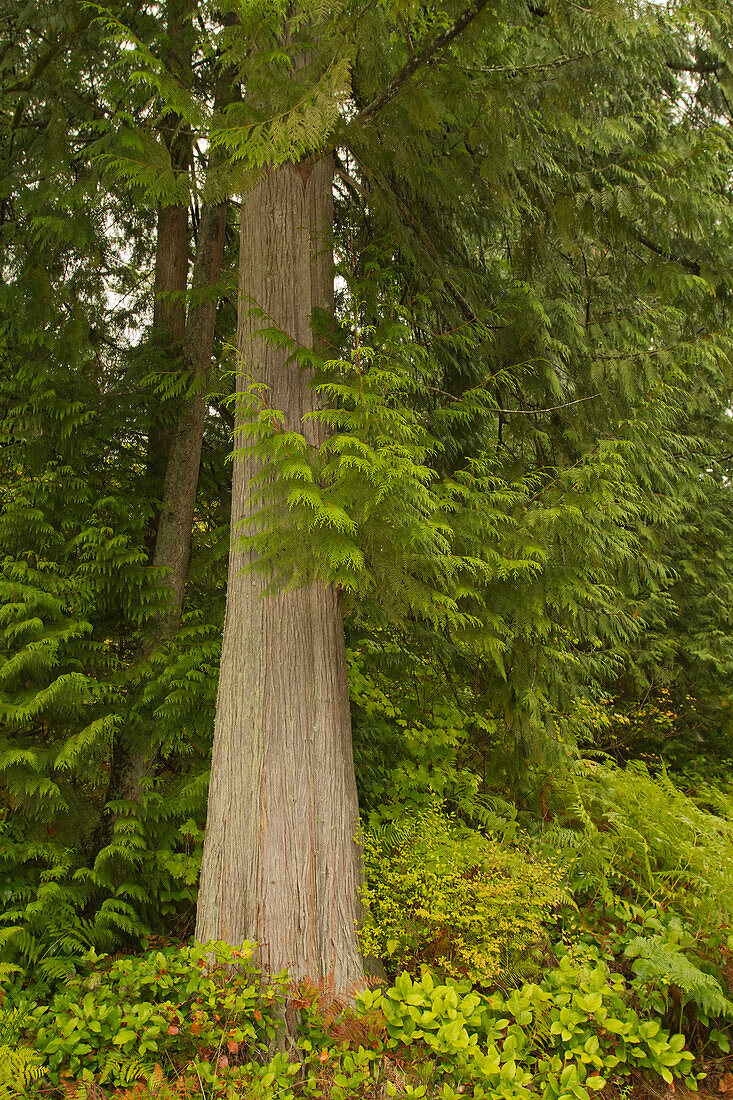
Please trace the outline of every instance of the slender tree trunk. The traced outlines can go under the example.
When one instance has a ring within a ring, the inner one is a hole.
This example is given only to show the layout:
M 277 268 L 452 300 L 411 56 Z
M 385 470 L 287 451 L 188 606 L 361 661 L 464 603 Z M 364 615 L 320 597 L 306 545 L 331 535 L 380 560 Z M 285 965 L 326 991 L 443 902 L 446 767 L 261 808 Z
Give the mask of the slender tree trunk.
M 149 545 L 153 566 L 163 571 L 170 598 L 164 614 L 154 622 L 143 645 L 143 653 L 150 653 L 162 639 L 174 634 L 180 620 L 189 561 L 206 411 L 206 386 L 210 371 L 218 298 L 215 288 L 222 272 L 228 201 L 204 204 L 199 224 L 188 315 L 186 309 L 189 246 L 187 206 L 178 204 L 158 207 L 153 327 L 163 347 L 169 351 L 171 368 L 181 372 L 187 383 L 198 387 L 194 395 L 181 401 L 175 422 L 161 416 L 157 409 L 151 410 L 146 469 L 161 503 L 149 530 Z M 139 801 L 142 783 L 154 765 L 149 749 L 142 749 L 123 734 L 117 736 L 113 747 L 107 800 Z M 184 43 L 191 0 L 167 0 L 169 34 L 173 44 Z M 170 146 L 171 166 L 180 172 L 189 168 L 192 141 L 178 120 Z M 95 854 L 111 840 L 115 818 L 103 815 L 94 832 L 90 845 Z M 217 81 L 215 109 L 230 103 L 235 91 L 231 71 L 225 70 Z M 186 78 L 190 75 L 190 55 L 172 54 L 168 62 Z
M 257 941 L 260 965 L 271 974 L 287 968 L 292 979 L 327 980 L 340 995 L 349 997 L 364 977 L 356 933 L 360 910 L 361 865 L 341 603 L 338 591 L 321 583 L 264 597 L 265 578 L 245 571 L 251 556 L 237 542 L 237 522 L 252 514 L 249 481 L 256 467 L 253 457 L 237 455 L 233 474 L 232 543 L 223 649 L 196 934 L 199 940 Z M 333 309 L 332 250 L 332 162 L 330 157 L 311 167 L 288 165 L 269 173 L 243 200 L 241 227 L 239 350 L 249 372 L 268 387 L 268 405 L 284 412 L 286 429 L 303 430 L 313 443 L 320 442 L 318 425 L 302 419 L 315 408 L 307 372 L 286 361 L 289 354 L 256 334 L 264 322 L 249 312 L 251 300 L 299 344 L 312 345 L 311 312 L 314 307 Z
M 165 583 L 171 595 L 165 614 L 153 624 L 143 648 L 149 653 L 163 638 L 173 634 L 180 620 L 189 559 L 206 409 L 205 401 L 206 385 L 210 369 L 218 296 L 212 288 L 221 275 L 228 203 L 204 206 L 199 227 L 191 300 L 187 322 L 180 336 L 181 353 L 179 366 L 200 389 L 182 405 L 178 420 L 166 443 L 166 468 L 153 554 L 153 565 L 165 571 Z M 138 801 L 142 783 L 151 770 L 150 752 L 135 745 L 124 734 L 117 736 L 113 747 L 107 800 Z M 95 854 L 111 840 L 115 818 L 103 815 L 93 835 L 90 847 Z M 171 301 L 167 308 L 167 319 L 179 326 L 178 301 Z M 185 306 L 181 300 L 180 308 L 185 316 Z M 178 273 L 178 267 L 171 265 L 173 272 Z M 165 299 L 161 299 L 161 314 Z
M 181 351 L 186 333 L 186 296 L 188 273 L 188 211 L 186 206 L 175 204 L 158 207 L 155 271 L 153 327 L 159 346 L 169 354 L 172 368 L 179 369 Z M 155 510 L 146 537 L 147 547 L 153 564 L 167 567 L 168 563 L 158 549 L 161 533 L 161 520 L 163 516 L 163 532 L 169 527 L 171 509 L 165 507 L 165 478 L 173 441 L 172 429 L 156 407 L 150 410 L 147 455 L 147 474 L 153 495 L 163 497 L 162 507 Z M 140 796 L 142 782 L 148 772 L 148 754 L 131 741 L 128 731 L 122 730 L 116 734 L 112 749 L 108 787 L 103 805 L 111 801 L 137 801 Z M 89 851 L 94 858 L 112 839 L 115 817 L 103 812 L 88 841 Z M 172 163 L 187 164 L 190 149 L 179 147 L 171 155 Z M 180 609 L 177 590 L 172 593 L 172 607 Z M 171 572 L 175 575 L 175 561 Z
M 182 401 L 168 441 L 161 507 L 154 546 L 153 565 L 164 570 L 171 597 L 169 609 L 151 633 L 154 641 L 173 633 L 178 624 L 182 607 L 189 560 L 206 411 L 206 389 L 210 371 L 219 294 L 216 288 L 222 269 L 228 208 L 228 200 L 203 204 L 196 240 L 196 249 L 188 315 L 184 314 L 180 338 L 180 370 L 186 382 L 196 388 L 196 393 Z M 235 90 L 232 71 L 228 67 L 220 71 L 216 86 L 214 107 L 215 113 L 233 101 Z M 215 174 L 221 157 L 212 151 L 208 171 Z M 182 320 L 177 313 L 173 319 L 179 328 Z M 228 14 L 223 21 L 230 25 L 234 17 Z
M 180 346 L 184 337 L 186 322 L 186 306 L 185 297 L 188 273 L 188 209 L 186 205 L 176 204 L 158 207 L 155 268 L 153 328 Z M 181 170 L 185 170 L 189 157 L 189 150 L 185 149 L 177 166 Z
M 173 359 L 177 361 L 185 335 L 186 321 L 186 296 L 188 271 L 188 210 L 186 205 L 176 204 L 158 207 L 155 267 L 153 328 L 158 345 Z M 150 409 L 147 457 L 147 471 L 152 491 L 156 498 L 161 494 L 171 445 L 171 428 L 157 406 Z M 149 531 L 148 542 L 151 550 L 155 542 L 159 513 L 156 508 Z M 188 161 L 189 150 L 179 151 L 186 159 L 180 164 L 173 165 L 181 169 Z
M 186 293 L 188 282 L 188 207 L 187 202 L 158 206 L 157 217 L 153 329 L 161 351 L 173 364 L 178 364 L 186 328 Z M 191 20 L 196 0 L 164 0 L 161 13 L 165 21 L 167 40 L 162 50 L 162 56 L 167 68 L 187 87 L 191 87 L 193 41 Z M 155 501 L 161 499 L 173 435 L 169 412 L 154 405 L 150 410 L 147 457 L 146 464 L 151 493 Z M 182 119 L 174 115 L 167 115 L 161 128 L 161 139 L 168 147 L 172 172 L 187 173 L 191 165 L 193 139 Z M 155 506 L 147 537 L 147 546 L 152 559 L 161 511 Z
M 156 637 L 168 635 L 177 626 L 182 607 L 189 559 L 206 409 L 206 385 L 210 371 L 218 297 L 212 289 L 221 275 L 228 203 L 203 206 L 199 227 L 190 306 L 184 335 L 181 368 L 188 380 L 198 387 L 196 393 L 185 401 L 172 434 L 164 483 L 162 503 L 153 558 L 154 566 L 164 569 L 171 596 L 169 612 L 155 630 Z

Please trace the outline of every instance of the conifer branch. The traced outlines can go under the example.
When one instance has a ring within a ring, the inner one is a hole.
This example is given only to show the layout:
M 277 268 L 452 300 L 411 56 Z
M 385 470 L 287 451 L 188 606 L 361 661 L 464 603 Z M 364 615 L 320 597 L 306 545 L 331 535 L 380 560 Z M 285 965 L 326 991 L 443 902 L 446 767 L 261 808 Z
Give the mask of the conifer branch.
M 429 236 L 423 229 L 406 204 L 396 192 L 382 176 L 377 174 L 373 167 L 368 168 L 356 158 L 360 169 L 367 178 L 371 178 L 377 186 L 391 195 L 404 222 L 415 235 L 435 265 L 440 268 L 443 285 L 453 298 L 459 309 L 468 322 L 475 322 L 478 318 L 477 313 L 459 289 L 445 274 L 440 256 Z
M 635 235 L 640 244 L 656 255 L 671 262 L 678 264 L 698 277 L 701 273 L 700 263 L 682 256 L 676 255 L 667 252 L 657 245 L 643 234 L 637 231 Z
M 357 114 L 354 121 L 363 124 L 372 120 L 398 93 L 403 85 L 421 68 L 427 64 L 465 30 L 480 13 L 487 4 L 489 0 L 476 0 L 449 29 L 411 57 L 400 71 L 378 95 Z
M 344 169 L 337 159 L 335 167 L 335 174 L 346 186 L 350 190 L 364 199 L 368 199 L 369 195 L 368 191 Z
M 29 91 L 54 59 L 79 33 L 87 28 L 96 16 L 91 13 L 72 25 L 66 32 L 53 42 L 45 52 L 39 55 L 30 71 L 20 80 L 2 90 L 4 95 L 12 95 Z
M 73 25 L 62 35 L 42 54 L 38 58 L 30 71 L 21 81 L 3 90 L 5 95 L 12 95 L 20 93 L 21 97 L 18 102 L 14 111 L 10 127 L 10 142 L 8 154 L 8 160 L 12 157 L 16 132 L 20 127 L 27 104 L 24 94 L 30 92 L 34 86 L 57 55 L 70 44 L 75 37 L 89 26 L 96 16 L 89 14 Z M 4 221 L 7 203 L 3 200 L 0 222 Z
M 539 415 L 568 408 L 601 397 L 600 392 L 589 395 L 553 406 L 540 408 L 509 408 L 493 407 L 487 411 L 504 415 Z M 480 389 L 487 383 L 483 382 L 458 395 L 451 394 L 441 389 L 431 386 L 426 387 L 429 391 L 448 398 L 454 403 L 461 401 L 470 393 Z
M 687 73 L 694 73 L 700 75 L 717 74 L 726 67 L 724 62 L 700 62 L 696 64 L 689 64 L 679 63 L 667 60 L 666 64 L 669 69 L 674 72 Z

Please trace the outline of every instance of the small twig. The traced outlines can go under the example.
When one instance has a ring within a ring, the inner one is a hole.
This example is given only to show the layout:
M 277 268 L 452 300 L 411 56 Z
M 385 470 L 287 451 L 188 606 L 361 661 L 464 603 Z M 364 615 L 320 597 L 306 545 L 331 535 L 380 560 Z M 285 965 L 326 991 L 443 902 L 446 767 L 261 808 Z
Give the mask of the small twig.
M 701 75 L 717 74 L 726 67 L 725 62 L 721 61 L 717 62 L 700 62 L 696 64 L 689 64 L 679 63 L 667 60 L 666 65 L 671 71 L 678 72 L 693 73 Z
M 196 1074 L 198 1079 L 203 1100 L 207 1100 L 206 1094 L 203 1085 L 202 1081 L 197 1068 L 195 1067 Z
M 543 71 L 566 65 L 574 61 L 582 59 L 590 59 L 597 55 L 602 51 L 596 51 L 593 53 L 581 53 L 565 57 L 559 58 L 551 62 L 533 64 L 483 67 L 479 67 L 478 71 L 486 74 L 493 73 L 519 73 L 531 71 Z
M 518 408 L 512 409 L 493 407 L 487 411 L 494 413 L 509 414 L 539 415 L 553 411 L 557 411 L 574 405 L 600 397 L 598 393 L 577 399 L 558 405 L 550 407 L 535 409 L 522 409 Z M 460 401 L 464 395 L 461 395 L 457 397 L 434 387 L 428 387 L 431 391 L 450 398 L 455 402 Z
M 234 430 L 235 426 L 235 418 L 229 409 L 220 401 L 215 399 L 210 396 L 208 399 L 208 403 L 219 415 L 230 430 Z
M 701 272 L 700 263 L 683 256 L 668 253 L 661 247 L 657 245 L 641 232 L 635 229 L 635 235 L 638 241 L 645 247 L 656 255 L 671 262 L 676 263 L 698 276 Z

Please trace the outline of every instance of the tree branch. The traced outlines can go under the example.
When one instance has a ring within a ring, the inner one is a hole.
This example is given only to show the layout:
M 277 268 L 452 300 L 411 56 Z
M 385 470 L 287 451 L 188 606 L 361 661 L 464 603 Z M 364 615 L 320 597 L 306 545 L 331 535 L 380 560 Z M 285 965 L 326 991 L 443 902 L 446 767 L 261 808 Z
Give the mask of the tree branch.
M 467 321 L 471 323 L 478 319 L 478 315 L 456 285 L 451 281 L 446 272 L 445 265 L 429 236 L 424 230 L 407 205 L 385 179 L 372 168 L 368 168 L 356 158 L 360 169 L 366 178 L 370 180 L 383 191 L 391 196 L 404 223 L 406 223 L 415 235 L 441 275 L 443 286 L 449 293 Z
M 231 411 L 221 400 L 217 400 L 214 396 L 208 395 L 207 404 L 217 412 L 230 431 L 233 431 L 235 427 L 235 418 Z
M 568 56 L 564 56 L 550 62 L 520 65 L 482 67 L 476 70 L 487 74 L 494 73 L 507 73 L 516 74 L 531 71 L 542 71 L 555 69 L 571 63 L 576 60 L 591 59 L 599 55 L 602 51 L 596 51 L 592 53 L 580 53 Z
M 485 410 L 490 413 L 499 413 L 503 415 L 538 415 L 560 410 L 595 399 L 601 396 L 598 392 L 581 398 L 576 399 L 554 406 L 542 408 L 510 408 L 492 407 Z M 461 394 L 455 395 L 435 387 L 427 387 L 430 391 L 448 398 L 454 404 L 464 399 L 467 394 L 480 388 L 485 383 L 480 383 Z M 434 411 L 444 411 L 444 408 Z M 430 416 L 435 415 L 431 412 Z
M 475 0 L 450 28 L 440 35 L 420 51 L 413 55 L 398 73 L 376 97 L 356 115 L 354 121 L 364 124 L 372 120 L 397 94 L 403 85 L 423 66 L 427 64 L 464 31 L 488 4 L 488 0 Z
M 675 263 L 683 267 L 694 275 L 699 276 L 701 272 L 700 265 L 698 261 L 688 259 L 687 257 L 675 255 L 666 252 L 643 234 L 635 229 L 634 234 L 637 240 L 645 247 L 656 255 L 670 262 Z
M 8 95 L 20 93 L 30 90 L 57 54 L 70 44 L 77 35 L 88 27 L 96 16 L 92 12 L 76 22 L 49 47 L 44 53 L 39 55 L 31 69 L 21 80 L 0 90 L 1 94 Z
M 669 69 L 675 72 L 682 72 L 693 73 L 701 75 L 716 74 L 726 67 L 724 62 L 700 62 L 696 64 L 688 64 L 678 63 L 668 60 L 666 64 Z
M 369 199 L 369 193 L 363 186 L 348 173 L 336 157 L 335 172 L 336 176 L 341 179 L 348 189 L 362 198 Z

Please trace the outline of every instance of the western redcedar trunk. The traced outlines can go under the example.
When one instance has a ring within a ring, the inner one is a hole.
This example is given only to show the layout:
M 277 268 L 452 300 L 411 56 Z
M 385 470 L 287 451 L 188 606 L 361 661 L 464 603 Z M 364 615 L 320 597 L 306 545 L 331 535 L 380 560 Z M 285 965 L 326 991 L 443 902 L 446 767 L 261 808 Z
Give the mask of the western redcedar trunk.
M 266 596 L 267 578 L 248 570 L 252 553 L 238 545 L 237 521 L 252 515 L 254 504 L 248 487 L 258 461 L 247 452 L 236 456 L 233 474 L 233 529 L 226 616 L 196 934 L 199 940 L 257 941 L 260 965 L 271 974 L 287 968 L 292 979 L 324 979 L 346 997 L 364 977 L 357 938 L 361 863 L 340 593 L 323 583 Z M 241 223 L 239 352 L 247 374 L 237 382 L 241 392 L 253 379 L 267 386 L 267 405 L 284 413 L 284 428 L 303 432 L 312 444 L 321 443 L 323 428 L 305 417 L 315 409 L 315 394 L 309 385 L 309 373 L 288 359 L 291 351 L 268 342 L 257 330 L 274 323 L 300 345 L 312 346 L 312 308 L 333 310 L 332 228 L 332 160 L 328 158 L 311 165 L 287 165 L 271 171 L 244 197 Z M 252 303 L 265 312 L 270 322 L 250 311 Z

